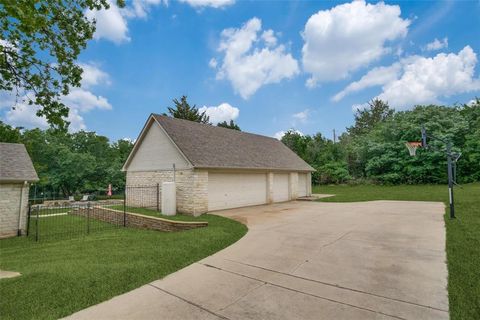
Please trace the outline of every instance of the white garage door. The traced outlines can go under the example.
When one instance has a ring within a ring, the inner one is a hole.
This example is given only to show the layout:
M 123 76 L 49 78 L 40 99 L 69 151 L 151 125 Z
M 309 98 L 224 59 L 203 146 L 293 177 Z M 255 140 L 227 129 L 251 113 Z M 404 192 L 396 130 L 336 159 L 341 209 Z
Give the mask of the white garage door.
M 289 201 L 289 174 L 284 174 L 274 173 L 273 184 L 273 202 Z
M 302 197 L 307 195 L 307 174 L 303 173 L 299 173 L 298 176 L 298 196 L 301 197 Z
M 266 203 L 266 173 L 213 173 L 209 172 L 208 177 L 208 210 L 216 210 L 253 205 L 264 204 Z

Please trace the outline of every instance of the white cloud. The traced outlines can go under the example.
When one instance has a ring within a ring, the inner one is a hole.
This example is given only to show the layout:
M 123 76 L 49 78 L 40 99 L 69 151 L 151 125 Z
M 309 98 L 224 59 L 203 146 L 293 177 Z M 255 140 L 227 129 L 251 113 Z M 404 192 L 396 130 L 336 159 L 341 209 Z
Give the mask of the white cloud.
M 399 73 L 401 70 L 401 63 L 396 63 L 392 65 L 387 67 L 378 67 L 374 68 L 365 75 L 359 80 L 351 83 L 344 89 L 335 95 L 332 99 L 333 101 L 337 102 L 344 98 L 348 94 L 362 90 L 368 87 L 377 86 L 393 81 L 398 78 Z
M 215 58 L 211 58 L 209 62 L 209 67 L 212 67 L 210 68 L 216 69 L 218 63 L 216 59 Z
M 110 85 L 110 79 L 108 74 L 95 65 L 86 63 L 80 63 L 79 65 L 83 70 L 81 84 L 82 88 L 88 88 L 92 86 L 100 85 L 101 84 L 105 84 Z
M 85 15 L 88 19 L 96 21 L 96 30 L 94 35 L 94 39 L 99 39 L 103 38 L 111 41 L 118 44 L 130 41 L 130 37 L 128 35 L 128 31 L 127 18 L 124 11 L 115 4 L 110 1 L 110 8 L 107 10 L 87 10 Z
M 186 3 L 194 7 L 198 8 L 205 7 L 220 8 L 225 7 L 231 5 L 235 3 L 235 0 L 180 0 L 178 1 Z
M 439 50 L 444 48 L 448 48 L 448 39 L 447 37 L 443 38 L 445 39 L 439 40 L 436 38 L 431 42 L 426 45 L 423 49 L 425 51 L 434 51 Z
M 269 29 L 269 30 L 264 31 L 261 36 L 261 37 L 265 42 L 266 45 L 270 47 L 272 47 L 276 45 L 277 43 L 277 39 L 274 34 L 273 30 Z
M 387 5 L 382 2 L 375 4 L 368 4 L 363 0 L 339 5 L 329 10 L 322 10 L 310 17 L 302 34 L 305 42 L 302 50 L 304 70 L 312 75 L 305 83 L 311 88 L 319 82 L 333 81 L 345 78 L 353 71 L 366 66 L 393 49 L 386 46 L 386 42 L 395 40 L 403 37 L 407 34 L 410 21 L 400 17 L 401 11 L 399 5 Z
M 136 142 L 136 138 L 125 137 L 120 139 L 120 140 L 126 141 L 131 143 L 135 143 Z
M 480 105 L 480 104 L 479 104 L 476 102 L 480 100 L 474 99 L 473 99 L 471 100 L 466 104 L 469 106 Z
M 222 63 L 217 73 L 217 79 L 228 79 L 231 83 L 236 93 L 240 94 L 245 100 L 252 95 L 262 86 L 267 84 L 276 83 L 294 76 L 299 73 L 299 69 L 297 61 L 293 58 L 291 54 L 287 53 L 284 45 L 274 45 L 276 38 L 269 29 L 263 38 L 263 41 L 268 43 L 266 47 L 261 47 L 259 34 L 262 28 L 260 19 L 253 18 L 248 21 L 239 29 L 231 28 L 223 30 L 221 36 L 221 41 L 218 50 L 224 54 Z
M 70 122 L 69 130 L 73 132 L 87 129 L 82 114 L 86 113 L 95 109 L 106 110 L 111 110 L 112 106 L 105 97 L 98 96 L 88 90 L 92 87 L 101 84 L 109 84 L 109 75 L 97 67 L 92 64 L 86 64 L 81 64 L 84 71 L 81 88 L 72 88 L 68 95 L 61 97 L 62 102 L 70 108 L 69 115 L 66 120 Z M 35 115 L 39 108 L 37 105 L 28 105 L 29 97 L 33 98 L 33 93 L 20 93 L 20 97 L 16 98 L 14 93 L 4 91 L 0 93 L 0 108 L 10 108 L 5 112 L 4 117 L 5 122 L 15 126 L 20 126 L 28 128 L 47 128 L 48 124 L 45 117 L 39 117 Z
M 86 10 L 85 15 L 88 19 L 96 21 L 96 30 L 94 35 L 94 39 L 106 39 L 118 44 L 129 42 L 131 39 L 128 34 L 128 21 L 135 18 L 146 19 L 152 7 L 162 5 L 168 6 L 168 0 L 135 0 L 127 1 L 127 6 L 124 8 L 119 8 L 114 0 L 108 0 L 110 7 L 106 10 Z M 233 4 L 235 0 L 178 0 L 181 2 L 187 3 L 196 8 L 210 7 L 215 8 L 221 8 Z M 172 18 L 177 17 L 174 14 Z
M 274 134 L 273 137 L 279 140 L 283 139 L 282 138 L 287 132 L 292 131 L 302 136 L 304 136 L 304 134 L 300 131 L 295 129 L 291 129 L 287 131 L 279 131 Z
M 389 67 L 384 67 L 384 77 L 379 76 L 379 68 L 374 68 L 358 81 L 352 83 L 334 97 L 338 101 L 348 93 L 374 86 L 382 86 L 382 93 L 377 97 L 387 102 L 393 107 L 400 109 L 408 108 L 418 104 L 439 103 L 440 98 L 462 93 L 480 91 L 480 79 L 475 77 L 475 68 L 477 61 L 476 54 L 470 46 L 465 46 L 458 54 L 452 53 L 448 54 L 440 53 L 431 58 L 419 56 L 411 56 L 403 59 Z
M 130 18 L 138 17 L 139 18 L 146 18 L 150 9 L 150 7 L 162 4 L 167 5 L 168 5 L 168 0 L 133 0 L 131 9 L 127 7 L 124 11 L 124 15 Z
M 369 104 L 368 103 L 365 103 L 361 104 L 356 104 L 352 105 L 352 111 L 355 112 L 369 108 Z
M 49 127 L 46 119 L 43 117 L 39 117 L 35 114 L 39 109 L 39 107 L 35 105 L 28 105 L 25 103 L 17 103 L 14 110 L 13 108 L 6 112 L 5 117 L 5 122 L 17 127 L 34 128 L 40 128 L 44 129 Z M 69 131 L 74 132 L 87 129 L 83 118 L 76 109 L 70 109 L 69 115 L 66 120 L 70 122 Z
M 230 120 L 234 120 L 238 118 L 239 114 L 239 108 L 234 107 L 227 103 L 223 103 L 217 106 L 213 106 L 209 107 L 205 106 L 199 109 L 200 112 L 206 112 L 206 115 L 210 117 L 210 121 L 214 124 L 225 121 L 229 122 Z
M 62 98 L 63 103 L 71 108 L 75 109 L 79 111 L 84 112 L 89 111 L 96 108 L 109 110 L 113 108 L 105 97 L 95 95 L 91 92 L 80 88 L 73 88 L 68 95 Z
M 36 106 L 31 106 L 24 103 L 19 103 L 15 105 L 15 110 L 13 108 L 6 112 L 5 117 L 6 122 L 15 126 L 31 128 L 37 127 L 41 128 L 45 128 L 49 126 L 45 118 L 36 116 L 36 112 L 40 109 Z
M 293 114 L 293 118 L 303 123 L 307 121 L 308 117 L 310 112 L 309 109 L 306 109 L 306 110 Z

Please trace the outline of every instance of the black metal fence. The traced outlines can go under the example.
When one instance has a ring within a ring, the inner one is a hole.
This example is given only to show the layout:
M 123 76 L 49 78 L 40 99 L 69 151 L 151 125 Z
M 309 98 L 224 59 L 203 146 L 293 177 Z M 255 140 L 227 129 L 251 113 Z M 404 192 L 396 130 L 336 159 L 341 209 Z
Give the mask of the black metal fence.
M 89 196 L 90 200 L 100 200 L 119 199 L 123 199 L 125 190 L 124 191 L 124 187 L 114 188 L 111 189 L 111 194 L 109 197 L 107 189 L 95 190 L 86 190 L 83 192 L 76 192 L 72 195 L 67 195 L 63 192 L 61 188 L 58 188 L 50 186 L 45 186 L 34 183 L 29 187 L 29 202 L 32 204 L 40 204 L 44 202 L 55 201 L 68 200 L 73 198 L 75 201 L 79 201 L 86 196 Z
M 161 190 L 160 185 L 153 185 L 149 186 L 126 186 L 123 199 L 116 199 L 92 201 L 50 200 L 45 201 L 41 204 L 30 203 L 27 224 L 27 236 L 32 239 L 37 241 L 42 240 L 64 238 L 69 238 L 82 235 L 87 235 L 95 232 L 115 229 L 126 226 L 126 222 L 127 212 L 145 214 L 158 214 L 161 207 Z
M 161 207 L 161 186 L 158 184 L 154 185 L 146 186 L 127 186 L 125 189 L 125 205 L 128 207 L 139 208 L 143 208 L 151 210 L 160 211 Z

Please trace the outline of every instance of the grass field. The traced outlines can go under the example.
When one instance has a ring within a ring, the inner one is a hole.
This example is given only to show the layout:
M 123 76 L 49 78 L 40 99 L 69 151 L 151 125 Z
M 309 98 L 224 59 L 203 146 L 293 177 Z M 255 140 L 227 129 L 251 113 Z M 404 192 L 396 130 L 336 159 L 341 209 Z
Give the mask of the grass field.
M 405 200 L 428 201 L 443 201 L 447 206 L 445 218 L 447 235 L 447 260 L 449 276 L 448 285 L 450 316 L 452 320 L 480 319 L 480 183 L 465 185 L 461 188 L 455 188 L 455 199 L 457 219 L 451 220 L 448 215 L 448 198 L 447 187 L 442 185 L 400 186 L 384 186 L 370 185 L 348 186 L 321 186 L 312 188 L 314 193 L 336 194 L 336 196 L 322 199 L 320 201 L 333 202 L 343 202 L 377 200 Z
M 209 227 L 171 233 L 125 228 L 118 228 L 96 232 L 89 235 L 68 239 L 35 242 L 25 237 L 0 240 L 0 269 L 21 272 L 21 277 L 0 280 L 0 311 L 1 319 L 56 319 L 72 313 L 138 287 L 149 282 L 163 277 L 192 263 L 212 254 L 233 243 L 243 236 L 247 230 L 245 226 L 235 221 L 218 216 L 205 214 L 198 218 L 187 217 L 192 221 L 196 219 L 209 222 Z M 59 220 L 46 217 L 39 220 L 45 219 Z

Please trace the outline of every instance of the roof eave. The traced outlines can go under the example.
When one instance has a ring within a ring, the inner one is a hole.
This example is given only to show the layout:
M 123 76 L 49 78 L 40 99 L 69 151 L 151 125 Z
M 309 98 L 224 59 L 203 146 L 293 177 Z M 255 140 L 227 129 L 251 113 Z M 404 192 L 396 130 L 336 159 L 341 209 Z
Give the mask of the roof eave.
M 33 182 L 38 182 L 39 180 L 39 178 L 32 178 L 16 179 L 4 178 L 0 178 L 0 183 L 22 183 L 26 181 L 30 183 Z
M 311 168 L 310 169 L 304 168 L 284 168 L 262 167 L 240 167 L 224 166 L 226 167 L 213 166 L 197 165 L 199 166 L 194 166 L 194 169 L 209 169 L 230 170 L 250 170 L 255 171 L 253 170 L 260 171 L 284 171 L 293 172 L 291 171 L 298 172 L 312 172 L 316 171 L 315 169 Z

